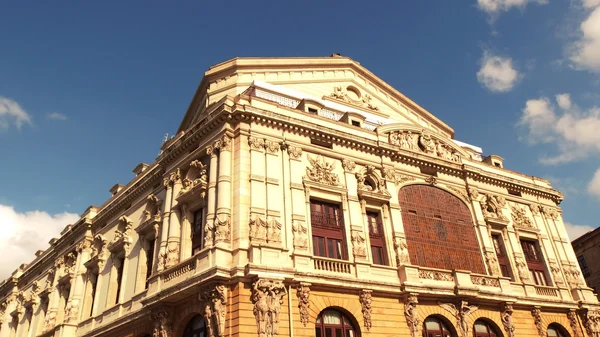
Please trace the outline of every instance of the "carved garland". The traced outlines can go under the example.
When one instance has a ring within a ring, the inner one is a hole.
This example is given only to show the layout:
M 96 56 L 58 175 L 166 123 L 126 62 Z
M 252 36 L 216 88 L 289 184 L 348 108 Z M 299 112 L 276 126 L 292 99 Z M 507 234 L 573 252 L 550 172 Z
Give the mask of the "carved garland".
M 545 337 L 545 329 L 543 325 L 541 315 L 541 311 L 539 307 L 534 307 L 531 312 L 534 319 L 534 323 L 538 331 L 539 336 L 541 337 Z
M 309 312 L 310 304 L 309 300 L 310 292 L 310 283 L 299 283 L 297 290 L 298 305 L 300 316 L 300 320 L 302 324 L 306 327 L 309 321 Z
M 363 316 L 365 329 L 366 328 L 368 332 L 372 326 L 372 290 L 361 290 L 359 297 L 359 301 L 361 305 L 361 309 Z
M 250 231 L 249 235 L 251 243 L 256 244 L 256 243 L 279 244 L 281 243 L 281 234 L 282 224 L 278 222 L 274 217 L 268 220 L 263 219 L 260 215 L 256 214 L 252 215 L 249 223 Z

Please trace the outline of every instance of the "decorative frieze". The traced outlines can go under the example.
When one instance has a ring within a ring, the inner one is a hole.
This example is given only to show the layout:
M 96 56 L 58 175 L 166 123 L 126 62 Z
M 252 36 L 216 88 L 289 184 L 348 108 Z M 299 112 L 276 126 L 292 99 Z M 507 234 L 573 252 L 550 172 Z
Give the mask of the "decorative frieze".
M 300 316 L 300 322 L 306 327 L 310 319 L 309 314 L 310 303 L 309 299 L 310 295 L 310 283 L 300 283 L 297 288 L 298 305 Z
M 292 222 L 292 226 L 293 244 L 295 249 L 299 249 L 304 250 L 308 249 L 308 234 L 306 225 L 302 221 L 294 220 Z
M 471 281 L 474 285 L 485 286 L 496 287 L 500 287 L 499 279 L 482 276 L 471 275 L 470 277 Z
M 446 272 L 430 270 L 419 269 L 419 278 L 422 279 L 440 281 L 448 281 L 453 282 L 455 281 L 454 277 L 451 272 Z
M 549 261 L 549 268 L 553 277 L 554 281 L 559 285 L 563 285 L 564 284 L 564 280 L 561 273 L 561 269 L 556 261 Z
M 335 164 L 326 162 L 320 154 L 316 158 L 312 158 L 309 154 L 308 159 L 312 167 L 306 167 L 306 178 L 312 181 L 323 184 L 333 186 L 339 185 L 339 177 L 333 171 L 335 167 Z
M 473 305 L 469 305 L 467 301 L 461 300 L 456 305 L 452 303 L 447 303 L 437 302 L 441 307 L 449 312 L 456 318 L 458 329 L 459 335 L 462 337 L 468 337 L 471 335 L 469 333 L 471 324 L 468 319 L 471 314 L 477 310 L 478 310 L 478 306 Z
M 355 99 L 348 95 L 347 87 L 346 89 L 341 86 L 335 86 L 333 92 L 328 96 L 360 107 L 365 107 L 372 110 L 377 111 L 380 109 L 372 103 L 372 97 L 368 94 L 361 94 L 355 89 L 352 90 L 353 94 L 358 97 Z
M 265 148 L 267 153 L 272 154 L 276 154 L 278 153 L 280 148 L 280 144 L 277 142 L 269 140 L 265 140 Z
M 501 320 L 505 331 L 507 335 L 507 337 L 515 337 L 515 332 L 514 334 L 515 328 L 514 321 L 512 316 L 513 312 L 513 308 L 512 304 L 508 303 L 503 304 L 503 309 L 501 313 Z
M 568 266 L 564 266 L 564 272 L 568 283 L 571 288 L 574 288 L 579 287 L 583 285 L 583 282 L 581 277 L 581 273 L 577 267 L 572 265 Z
M 264 139 L 250 136 L 249 138 L 248 136 L 248 143 L 250 147 L 251 150 L 258 151 L 263 151 L 265 146 L 265 142 Z
M 457 150 L 438 139 L 433 138 L 425 129 L 420 132 L 421 133 L 409 131 L 397 131 L 389 133 L 389 143 L 400 147 L 407 150 L 424 153 L 428 155 L 455 162 L 461 162 L 461 155 Z
M 410 337 L 420 337 L 419 331 L 421 323 L 417 307 L 418 303 L 418 299 L 416 294 L 411 294 L 407 296 L 404 306 L 404 314 L 408 327 L 410 331 Z
M 256 319 L 258 336 L 261 337 L 278 337 L 279 320 L 281 311 L 281 306 L 283 303 L 283 298 L 287 293 L 286 288 L 282 281 L 278 280 L 260 279 L 253 283 L 252 301 L 254 304 L 253 312 Z
M 542 320 L 540 307 L 534 307 L 531 311 L 532 316 L 534 320 L 534 325 L 536 326 L 538 333 L 540 337 L 546 337 L 545 327 L 544 326 Z
M 372 326 L 372 290 L 362 290 L 359 294 L 359 301 L 361 305 L 361 310 L 363 315 L 364 325 L 368 332 Z
M 282 225 L 274 218 L 267 220 L 263 219 L 259 214 L 252 215 L 249 223 L 250 231 L 249 236 L 252 243 L 281 244 L 281 233 Z
M 405 238 L 397 236 L 395 237 L 394 238 L 394 247 L 396 255 L 396 261 L 398 266 L 408 264 L 410 264 L 410 259 L 408 250 L 408 246 Z
M 297 160 L 301 158 L 303 152 L 302 148 L 288 145 L 287 148 L 288 155 L 289 155 L 291 159 L 295 159 Z

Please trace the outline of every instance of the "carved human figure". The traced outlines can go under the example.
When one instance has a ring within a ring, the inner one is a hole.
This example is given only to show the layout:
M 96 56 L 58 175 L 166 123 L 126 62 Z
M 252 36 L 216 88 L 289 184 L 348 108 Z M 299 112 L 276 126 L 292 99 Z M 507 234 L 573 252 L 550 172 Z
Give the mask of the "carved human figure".
M 410 260 L 408 252 L 408 247 L 405 239 L 401 237 L 395 237 L 394 240 L 394 247 L 396 251 L 397 265 L 399 266 L 405 264 L 410 264 Z
M 416 295 L 412 294 L 407 297 L 407 300 L 404 307 L 404 313 L 407 324 L 411 333 L 411 337 L 418 337 L 419 335 L 420 320 L 417 308 L 418 300 Z
M 424 133 L 419 137 L 419 144 L 420 144 L 423 151 L 424 152 L 428 154 L 434 154 L 435 152 L 435 144 L 434 142 L 428 134 Z
M 512 316 L 513 312 L 513 308 L 511 303 L 505 303 L 504 308 L 504 309 L 501 314 L 501 319 L 505 330 L 507 334 L 507 337 L 513 337 L 515 336 L 514 332 L 515 328 Z
M 257 322 L 257 326 L 258 332 L 259 337 L 267 337 L 267 318 L 269 311 L 269 307 L 267 295 L 268 291 L 265 287 L 263 279 L 259 281 L 255 282 L 253 288 L 254 292 L 253 297 L 254 307 L 253 312 L 255 316 Z

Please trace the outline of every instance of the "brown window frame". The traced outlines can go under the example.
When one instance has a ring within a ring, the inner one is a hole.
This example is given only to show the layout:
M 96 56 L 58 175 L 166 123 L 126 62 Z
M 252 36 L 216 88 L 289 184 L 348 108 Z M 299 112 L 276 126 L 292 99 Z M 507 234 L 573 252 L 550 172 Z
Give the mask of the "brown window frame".
M 546 270 L 542 253 L 539 244 L 540 243 L 536 240 L 520 238 L 520 242 L 527 265 L 533 279 L 536 285 L 547 286 L 549 285 L 548 279 L 546 276 Z
M 501 272 L 502 276 L 512 278 L 510 265 L 508 257 L 504 243 L 503 235 L 500 233 L 493 233 L 491 236 L 493 245 Z
M 366 213 L 368 226 L 369 230 L 369 234 L 371 249 L 372 260 L 374 264 L 383 265 L 389 265 L 388 256 L 385 243 L 385 239 L 383 221 L 381 212 L 373 211 L 367 211 Z
M 192 234 L 192 256 L 204 248 L 204 241 L 203 243 L 204 231 L 203 218 L 204 212 L 203 207 L 193 212 L 193 220 L 191 228 Z
M 355 328 L 349 316 L 338 310 L 333 308 L 328 308 L 322 311 L 317 318 L 315 326 L 315 336 L 318 337 L 334 336 L 345 337 L 360 337 L 360 331 Z M 329 312 L 334 312 L 340 315 L 341 324 L 335 324 L 325 323 L 323 316 Z M 327 333 L 329 330 L 330 334 Z
M 316 200 L 310 200 L 311 221 L 313 248 L 313 255 L 327 258 L 343 260 L 348 260 L 347 248 L 344 230 L 343 214 L 340 205 L 338 204 Z

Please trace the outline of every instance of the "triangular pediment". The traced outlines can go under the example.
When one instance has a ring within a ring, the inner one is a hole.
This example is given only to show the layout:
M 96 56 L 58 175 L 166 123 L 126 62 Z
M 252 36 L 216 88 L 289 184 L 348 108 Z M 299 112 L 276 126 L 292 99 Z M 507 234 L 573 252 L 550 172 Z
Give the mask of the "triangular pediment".
M 345 57 L 331 57 L 301 58 L 241 58 L 230 60 L 212 67 L 207 71 L 179 129 L 181 131 L 192 125 L 202 111 L 227 96 L 233 97 L 245 92 L 252 86 L 257 86 L 280 93 L 298 102 L 303 99 L 316 100 L 339 112 L 354 112 L 359 113 L 381 125 L 397 123 L 411 124 L 418 128 L 425 129 L 448 138 L 453 138 L 453 131 L 450 127 L 376 76 L 357 62 Z

